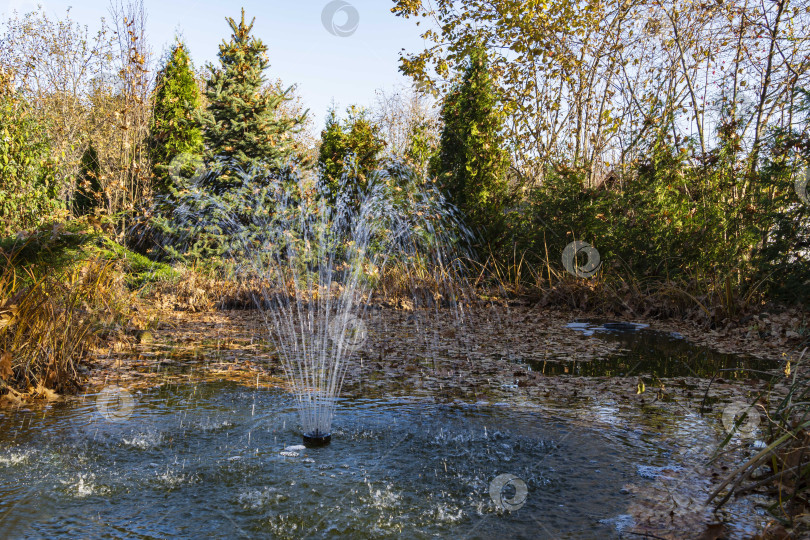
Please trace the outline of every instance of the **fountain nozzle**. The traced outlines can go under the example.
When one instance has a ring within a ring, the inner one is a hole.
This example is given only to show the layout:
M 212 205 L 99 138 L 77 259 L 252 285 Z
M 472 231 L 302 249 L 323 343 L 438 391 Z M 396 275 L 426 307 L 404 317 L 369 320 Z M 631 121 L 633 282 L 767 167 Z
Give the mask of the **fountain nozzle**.
M 325 446 L 329 444 L 331 440 L 331 434 L 326 434 L 317 430 L 303 435 L 303 444 L 308 448 L 314 448 L 321 447 Z

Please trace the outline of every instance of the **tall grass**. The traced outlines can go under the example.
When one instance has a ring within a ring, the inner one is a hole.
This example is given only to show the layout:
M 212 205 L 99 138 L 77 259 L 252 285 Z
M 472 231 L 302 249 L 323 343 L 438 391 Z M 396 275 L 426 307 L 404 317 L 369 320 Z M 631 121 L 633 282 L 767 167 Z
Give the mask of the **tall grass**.
M 132 293 L 125 287 L 123 275 L 113 261 L 95 258 L 57 270 L 50 268 L 41 273 L 30 267 L 16 267 L 7 255 L 0 277 L 0 390 L 11 388 L 22 391 L 44 387 L 61 393 L 79 389 L 81 377 L 77 366 L 104 338 L 122 327 L 132 304 Z

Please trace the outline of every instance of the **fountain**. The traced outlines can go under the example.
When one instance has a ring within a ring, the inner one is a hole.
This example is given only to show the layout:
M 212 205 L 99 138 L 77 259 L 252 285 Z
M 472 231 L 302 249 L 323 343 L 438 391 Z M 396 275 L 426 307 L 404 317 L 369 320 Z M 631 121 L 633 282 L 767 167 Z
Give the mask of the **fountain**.
M 459 284 L 457 261 L 446 256 L 445 251 L 459 246 L 457 231 L 465 231 L 437 189 L 402 163 L 389 161 L 371 177 L 363 194 L 354 189 L 339 189 L 337 196 L 319 176 L 290 170 L 269 176 L 255 169 L 237 174 L 239 180 L 229 192 L 230 205 L 224 205 L 207 190 L 218 168 L 201 176 L 188 191 L 176 214 L 195 223 L 187 229 L 197 234 L 201 227 L 221 231 L 220 238 L 227 238 L 225 248 L 239 282 L 249 287 L 297 402 L 305 447 L 317 447 L 330 443 L 333 417 L 349 363 L 362 347 L 367 333 L 364 317 L 376 287 L 383 285 L 386 269 L 395 266 L 417 305 L 433 304 L 443 299 L 457 310 L 459 305 L 453 284 Z M 233 212 L 233 201 L 240 201 L 239 212 Z
M 609 391 L 606 400 L 581 399 L 576 390 L 557 397 L 530 385 L 494 386 L 511 378 L 520 358 L 509 353 L 524 343 L 540 351 L 557 338 L 554 331 L 533 331 L 538 317 L 528 310 L 502 315 L 496 309 L 461 314 L 472 302 L 446 249 L 454 249 L 452 214 L 434 191 L 406 169 L 389 165 L 372 179 L 368 195 L 327 204 L 329 195 L 315 176 L 262 176 L 255 170 L 240 174 L 227 194 L 212 194 L 203 176 L 186 188 L 178 212 L 191 241 L 202 231 L 224 248 L 227 265 L 249 291 L 263 318 L 260 334 L 273 344 L 296 397 L 280 389 L 249 388 L 239 381 L 210 380 L 179 384 L 160 362 L 150 366 L 159 384 L 138 390 L 136 399 L 115 415 L 107 396 L 4 410 L 0 420 L 0 524 L 5 535 L 66 539 L 78 536 L 199 537 L 268 536 L 278 538 L 353 536 L 496 537 L 517 537 L 536 533 L 539 525 L 556 537 L 620 538 L 641 523 L 645 530 L 696 536 L 706 531 L 691 503 L 685 516 L 670 510 L 673 492 L 688 501 L 702 500 L 708 482 L 703 465 L 718 442 L 721 420 L 697 391 L 693 400 L 657 401 L 655 408 L 622 403 Z M 386 377 L 362 385 L 355 399 L 340 399 L 344 378 L 350 383 L 357 357 L 367 361 L 363 373 L 370 372 L 369 345 L 377 335 L 385 338 L 379 366 L 415 381 L 427 363 L 432 392 L 452 379 L 463 392 L 436 393 L 425 401 L 412 386 Z M 725 516 L 732 537 L 749 537 L 762 516 L 743 499 Z M 170 356 L 189 366 L 220 353 L 219 330 L 191 350 L 178 343 Z M 641 343 L 629 369 L 668 367 L 672 359 Z M 693 376 L 712 384 L 702 367 L 704 355 L 689 351 L 679 359 Z M 288 442 L 302 435 L 306 446 L 326 445 L 339 432 L 341 451 L 310 451 Z M 597 335 L 642 339 L 646 332 L 618 332 L 605 324 Z M 397 297 L 411 306 L 396 311 L 379 309 L 378 301 Z M 670 388 L 682 385 L 682 374 L 658 370 Z M 435 325 L 436 318 L 464 317 L 464 326 Z M 585 382 L 603 385 L 605 373 L 583 372 Z M 476 340 L 464 342 L 473 333 L 492 335 L 476 351 Z M 568 385 L 570 361 L 557 389 Z M 331 430 L 339 403 L 340 430 Z M 614 385 L 626 382 L 624 367 Z M 599 362 L 582 362 L 596 371 Z

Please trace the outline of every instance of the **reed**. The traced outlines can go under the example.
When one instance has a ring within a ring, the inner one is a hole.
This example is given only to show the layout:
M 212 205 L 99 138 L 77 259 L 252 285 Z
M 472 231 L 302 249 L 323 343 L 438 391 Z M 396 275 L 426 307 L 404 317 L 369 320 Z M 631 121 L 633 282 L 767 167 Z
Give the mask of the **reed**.
M 804 348 L 792 369 L 786 368 L 790 382 L 787 389 L 778 399 L 775 406 L 760 416 L 766 419 L 762 429 L 766 446 L 727 475 L 710 494 L 707 502 L 715 504 L 718 509 L 726 504 L 731 498 L 754 494 L 766 496 L 771 502 L 766 505 L 767 510 L 785 527 L 801 527 L 807 533 L 807 525 L 800 518 L 810 512 L 810 381 L 806 373 L 808 348 Z M 758 396 L 755 406 L 758 412 L 768 400 Z M 728 446 L 733 438 L 732 431 L 721 444 L 720 451 Z
M 100 258 L 93 258 L 60 270 L 38 273 L 34 267 L 19 267 L 14 265 L 10 256 L 4 254 L 5 262 L 0 277 L 0 389 L 12 388 L 21 391 L 46 388 L 61 392 L 71 392 L 79 389 L 81 377 L 77 365 L 106 337 L 123 330 L 132 302 L 132 293 L 126 288 L 123 275 L 114 262 Z

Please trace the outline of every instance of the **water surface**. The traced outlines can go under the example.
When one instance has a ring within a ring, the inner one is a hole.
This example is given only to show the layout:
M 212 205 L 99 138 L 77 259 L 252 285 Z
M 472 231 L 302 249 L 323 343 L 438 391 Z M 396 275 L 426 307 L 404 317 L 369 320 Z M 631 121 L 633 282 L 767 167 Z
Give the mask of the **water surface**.
M 614 419 L 610 410 L 594 409 L 615 427 L 601 430 L 546 411 L 495 405 L 437 405 L 405 400 L 344 400 L 338 408 L 332 445 L 321 449 L 301 449 L 293 398 L 280 390 L 253 390 L 231 383 L 209 383 L 197 385 L 163 386 L 135 395 L 136 406 L 129 420 L 111 423 L 99 414 L 92 399 L 43 411 L 5 412 L 0 423 L 0 523 L 11 537 L 59 538 L 76 537 L 112 538 L 223 537 L 301 538 L 305 537 L 408 538 L 612 538 L 633 522 L 625 513 L 631 497 L 624 488 L 627 483 L 655 483 L 649 471 L 672 463 L 678 457 L 658 438 Z M 490 481 L 506 472 L 522 479 L 528 489 L 525 506 L 513 512 L 502 512 L 489 495 Z

